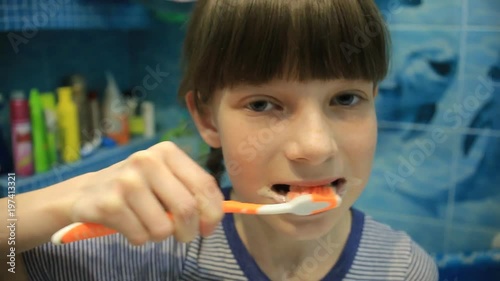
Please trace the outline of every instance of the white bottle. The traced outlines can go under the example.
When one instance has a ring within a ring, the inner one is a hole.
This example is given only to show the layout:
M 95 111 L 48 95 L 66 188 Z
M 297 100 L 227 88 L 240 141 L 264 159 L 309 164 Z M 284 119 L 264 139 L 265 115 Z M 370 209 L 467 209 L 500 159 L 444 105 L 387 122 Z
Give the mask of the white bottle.
M 143 114 L 144 126 L 144 137 L 148 138 L 152 138 L 156 134 L 155 125 L 155 116 L 154 105 L 153 103 L 148 101 L 144 101 L 141 106 L 142 116 Z
M 114 78 L 111 73 L 107 73 L 107 86 L 105 90 L 105 95 L 103 105 L 103 128 L 106 135 L 121 145 L 128 143 L 129 139 L 128 112 L 128 108 L 118 87 Z

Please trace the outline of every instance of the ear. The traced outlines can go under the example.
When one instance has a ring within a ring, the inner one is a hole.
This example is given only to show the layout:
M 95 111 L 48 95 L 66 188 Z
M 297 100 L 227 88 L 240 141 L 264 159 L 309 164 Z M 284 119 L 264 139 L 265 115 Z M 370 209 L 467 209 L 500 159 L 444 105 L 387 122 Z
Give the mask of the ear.
M 195 94 L 192 90 L 186 94 L 185 99 L 186 104 L 190 114 L 201 136 L 206 143 L 211 147 L 216 148 L 220 148 L 221 144 L 217 126 L 215 125 L 213 113 L 211 107 L 207 106 L 204 107 L 203 110 L 198 110 L 195 105 Z

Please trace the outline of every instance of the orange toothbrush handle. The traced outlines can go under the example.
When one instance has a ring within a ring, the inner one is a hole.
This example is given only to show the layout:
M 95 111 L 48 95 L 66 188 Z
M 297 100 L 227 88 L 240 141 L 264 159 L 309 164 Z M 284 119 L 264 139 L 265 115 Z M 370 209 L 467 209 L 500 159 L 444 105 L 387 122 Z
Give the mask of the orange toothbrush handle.
M 117 233 L 117 231 L 100 224 L 94 223 L 74 223 L 63 228 L 57 232 L 52 236 L 52 242 L 56 244 L 64 244 L 77 241 L 91 238 L 95 238 L 109 235 Z M 173 217 L 170 213 L 166 213 L 171 220 Z
M 243 203 L 238 201 L 228 200 L 223 202 L 223 207 L 224 213 L 232 213 L 253 214 L 258 214 L 258 208 L 263 206 L 261 204 Z
M 56 232 L 52 237 L 52 242 L 56 244 L 63 244 L 81 240 L 109 235 L 117 233 L 117 231 L 100 224 L 94 223 L 74 223 Z M 228 201 L 224 201 L 223 207 L 224 213 L 258 214 L 258 210 L 262 205 L 258 204 L 246 203 L 230 200 Z M 171 220 L 174 217 L 169 213 L 167 214 Z
M 73 227 L 71 228 L 61 237 L 60 242 L 62 244 L 73 242 L 90 238 L 95 238 L 113 234 L 118 232 L 114 229 L 108 228 L 100 224 L 92 223 L 79 223 L 72 225 Z

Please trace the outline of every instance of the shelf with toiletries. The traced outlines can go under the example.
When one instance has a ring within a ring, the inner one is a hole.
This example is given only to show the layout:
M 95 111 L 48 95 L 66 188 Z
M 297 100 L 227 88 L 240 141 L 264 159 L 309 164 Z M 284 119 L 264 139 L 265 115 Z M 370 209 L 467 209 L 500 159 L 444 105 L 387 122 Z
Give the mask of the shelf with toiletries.
M 28 96 L 21 90 L 13 90 L 8 100 L 6 95 L 0 94 L 0 108 L 8 108 L 0 116 L 0 142 L 2 154 L 0 157 L 0 177 L 10 173 L 16 173 L 16 192 L 20 193 L 44 187 L 80 174 L 104 168 L 123 159 L 134 152 L 148 147 L 162 140 L 174 140 L 190 154 L 200 152 L 200 142 L 192 127 L 187 122 L 185 116 L 178 110 L 170 110 L 163 108 L 157 113 L 163 120 L 169 120 L 168 125 L 162 124 L 163 135 L 156 132 L 159 127 L 156 118 L 154 103 L 137 96 L 130 91 L 122 93 L 111 73 L 106 73 L 107 84 L 100 99 L 95 91 L 88 91 L 85 78 L 77 74 L 69 76 L 56 90 L 57 100 L 53 92 L 40 92 L 35 88 L 31 89 Z M 4 194 L 8 188 L 0 184 L 0 194 Z M 7 179 L 1 183 L 7 183 Z
M 91 155 L 87 157 L 69 164 L 58 164 L 49 170 L 45 172 L 28 176 L 16 176 L 16 194 L 18 194 L 43 188 L 82 174 L 102 169 L 124 159 L 133 153 L 139 150 L 145 149 L 153 145 L 159 141 L 159 137 L 155 136 L 151 138 L 133 138 L 130 143 L 124 146 L 108 147 L 100 147 Z M 8 188 L 7 174 L 1 176 L 0 189 L 0 197 L 6 197 Z
M 130 155 L 137 151 L 146 149 L 161 141 L 171 141 L 175 143 L 188 154 L 199 161 L 200 165 L 205 160 L 203 156 L 208 154 L 208 148 L 194 132 L 190 130 L 186 130 L 186 125 L 185 121 L 181 121 L 177 126 L 169 129 L 160 134 L 156 134 L 150 138 L 140 137 L 132 137 L 129 143 L 123 146 L 105 147 L 100 147 L 92 154 L 78 161 L 68 164 L 59 164 L 48 171 L 30 176 L 24 177 L 16 177 L 16 194 L 27 192 L 43 188 L 74 177 L 82 174 L 100 170 L 125 159 Z M 8 195 L 8 185 L 7 174 L 0 176 L 0 198 Z

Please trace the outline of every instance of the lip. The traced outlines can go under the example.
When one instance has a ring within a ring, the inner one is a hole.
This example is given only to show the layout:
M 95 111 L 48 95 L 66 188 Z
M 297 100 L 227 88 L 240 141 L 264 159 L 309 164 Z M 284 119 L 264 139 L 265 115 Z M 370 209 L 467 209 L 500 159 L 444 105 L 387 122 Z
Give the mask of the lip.
M 285 182 L 287 181 L 279 182 L 274 183 L 276 184 L 284 184 L 292 186 L 306 187 L 310 187 L 321 186 L 327 185 L 337 180 L 343 178 L 341 177 L 333 177 L 331 178 L 327 178 L 319 180 L 301 181 L 291 181 Z

